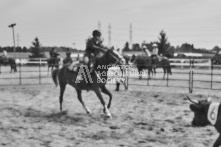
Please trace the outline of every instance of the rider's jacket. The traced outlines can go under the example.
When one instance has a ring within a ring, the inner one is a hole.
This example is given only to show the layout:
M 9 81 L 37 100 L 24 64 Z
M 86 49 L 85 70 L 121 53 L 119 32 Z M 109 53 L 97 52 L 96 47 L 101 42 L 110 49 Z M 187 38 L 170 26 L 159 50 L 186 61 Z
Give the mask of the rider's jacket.
M 101 44 L 102 43 L 97 41 L 93 38 L 89 38 L 91 39 L 88 39 L 86 46 L 86 50 L 85 54 L 89 56 L 91 56 L 91 54 L 94 54 L 95 56 L 99 53 L 101 48 L 103 48 L 105 47 Z
M 152 52 L 152 55 L 158 55 L 158 48 L 154 48 Z

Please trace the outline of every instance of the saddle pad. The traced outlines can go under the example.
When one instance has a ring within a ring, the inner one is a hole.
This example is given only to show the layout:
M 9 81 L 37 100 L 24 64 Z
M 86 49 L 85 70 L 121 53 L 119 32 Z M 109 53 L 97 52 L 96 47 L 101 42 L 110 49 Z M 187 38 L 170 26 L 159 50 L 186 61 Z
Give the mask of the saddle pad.
M 83 64 L 82 63 L 78 61 L 75 61 L 71 63 L 68 67 L 69 70 L 77 72 L 79 66 Z

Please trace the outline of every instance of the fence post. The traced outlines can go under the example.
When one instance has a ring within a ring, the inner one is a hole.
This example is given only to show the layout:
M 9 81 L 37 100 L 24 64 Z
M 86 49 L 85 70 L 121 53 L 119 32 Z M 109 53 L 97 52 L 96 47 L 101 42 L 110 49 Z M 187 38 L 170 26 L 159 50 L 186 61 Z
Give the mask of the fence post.
M 40 57 L 39 70 L 39 84 L 41 84 L 41 59 Z
M 191 70 L 189 73 L 189 93 L 191 93 Z
M 20 58 L 19 71 L 19 85 L 23 84 L 22 83 L 21 72 L 21 58 Z
M 193 64 L 194 60 L 193 61 L 191 57 L 190 59 L 190 66 L 189 79 L 189 92 L 192 93 L 193 91 L 193 78 L 194 74 L 193 70 L 193 66 L 194 62 Z
M 192 70 L 189 72 L 189 92 L 192 93 L 193 91 L 193 74 L 194 74 Z
M 193 88 L 194 80 L 194 71 L 192 71 L 192 84 L 191 88 L 192 86 L 191 94 L 193 91 L 194 86 Z
M 128 90 L 128 84 L 129 86 L 128 80 L 129 82 L 128 70 L 126 68 L 125 73 L 126 71 L 125 76 L 125 80 L 126 84 L 125 85 L 125 89 Z
M 213 62 L 211 60 L 211 89 L 213 89 Z

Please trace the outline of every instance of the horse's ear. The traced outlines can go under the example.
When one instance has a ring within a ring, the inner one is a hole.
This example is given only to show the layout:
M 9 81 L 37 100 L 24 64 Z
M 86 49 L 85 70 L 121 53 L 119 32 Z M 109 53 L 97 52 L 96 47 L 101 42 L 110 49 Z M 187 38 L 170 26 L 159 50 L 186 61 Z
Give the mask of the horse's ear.
M 120 53 L 118 54 L 122 54 L 122 52 L 123 50 L 119 48 L 116 50 Z

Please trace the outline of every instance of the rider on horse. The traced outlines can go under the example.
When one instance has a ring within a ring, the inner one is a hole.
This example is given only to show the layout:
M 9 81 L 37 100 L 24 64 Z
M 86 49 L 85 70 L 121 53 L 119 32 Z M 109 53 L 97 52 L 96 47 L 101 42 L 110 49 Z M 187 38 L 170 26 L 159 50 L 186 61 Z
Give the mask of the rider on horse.
M 159 59 L 158 50 L 157 44 L 155 42 L 153 45 L 153 49 L 151 57 L 152 59 L 153 64 L 157 64 L 155 62 L 155 59 Z
M 145 46 L 144 44 L 143 49 L 144 56 L 150 57 L 151 55 L 149 49 L 148 51 L 146 44 Z
M 55 53 L 55 48 L 53 47 L 49 53 L 50 57 L 51 60 L 54 61 L 55 61 L 58 55 L 59 55 L 56 51 Z
M 73 61 L 71 57 L 71 53 L 70 49 L 67 49 L 66 56 L 64 60 L 63 61 L 64 64 L 71 64 Z
M 55 51 L 55 48 L 52 48 L 50 52 L 49 51 L 50 57 L 51 58 L 55 58 L 57 54 Z
M 97 59 L 99 55 L 101 52 L 104 53 L 107 51 L 107 48 L 102 45 L 101 34 L 101 32 L 97 30 L 94 30 L 92 33 L 92 35 L 93 37 L 87 40 L 85 53 L 83 57 L 83 63 L 87 65 L 88 65 L 89 69 L 90 69 L 90 73 L 92 73 L 94 71 L 94 67 Z M 73 68 L 75 64 L 76 63 L 72 63 L 69 67 L 70 70 L 73 70 Z

